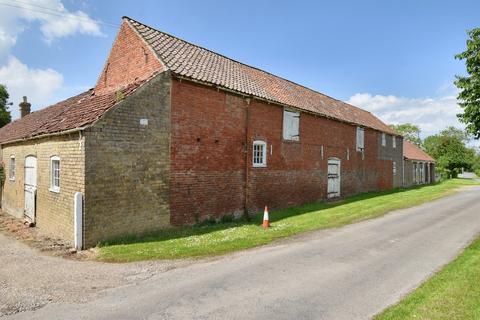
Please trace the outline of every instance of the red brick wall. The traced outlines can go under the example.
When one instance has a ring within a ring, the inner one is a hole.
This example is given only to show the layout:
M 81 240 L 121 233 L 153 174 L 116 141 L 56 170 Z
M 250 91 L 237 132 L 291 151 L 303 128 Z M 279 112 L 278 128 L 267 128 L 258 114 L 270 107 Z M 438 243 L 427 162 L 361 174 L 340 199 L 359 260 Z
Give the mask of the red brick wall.
M 185 82 L 173 81 L 172 82 L 171 123 L 171 165 L 170 198 L 171 222 L 174 226 L 186 223 L 192 223 L 209 215 L 218 217 L 223 214 L 243 210 L 244 204 L 244 190 L 245 160 L 244 146 L 245 138 L 245 100 L 211 89 Z
M 248 105 L 247 100 L 222 91 L 184 81 L 173 80 L 172 87 L 171 179 L 170 192 L 172 224 L 192 223 L 208 216 L 219 217 L 224 214 L 243 211 L 245 204 L 245 192 L 247 188 L 248 210 L 254 212 L 267 205 L 273 208 L 280 208 L 327 198 L 327 162 L 329 157 L 341 158 L 341 188 L 342 196 L 368 191 L 392 188 L 392 161 L 378 160 L 378 131 L 365 129 L 365 159 L 356 150 L 356 126 L 304 113 L 300 117 L 300 142 L 282 141 L 283 108 L 255 100 Z M 257 139 L 267 141 L 267 168 L 252 168 L 252 142 Z M 245 135 L 248 131 L 248 148 L 245 148 Z M 246 182 L 245 161 L 247 161 L 248 178 Z M 320 152 L 322 144 L 324 149 L 323 160 Z M 351 156 L 347 161 L 347 147 Z
M 133 82 L 151 77 L 156 72 L 163 71 L 164 68 L 153 53 L 129 25 L 125 20 L 121 26 L 113 45 L 106 63 L 96 85 L 96 91 L 117 90 Z
M 378 133 L 370 129 L 365 129 L 365 153 L 363 161 L 361 153 L 356 151 L 356 127 L 351 125 L 305 113 L 301 113 L 300 122 L 300 141 L 284 141 L 282 136 L 283 108 L 256 101 L 251 104 L 250 111 L 250 122 L 249 131 L 251 135 L 250 145 L 257 139 L 267 141 L 267 168 L 255 168 L 249 165 L 249 210 L 257 211 L 267 204 L 273 208 L 285 207 L 325 199 L 327 194 L 327 166 L 329 157 L 335 157 L 341 159 L 341 190 L 342 196 L 363 192 L 387 188 L 391 188 L 391 162 L 378 160 L 377 152 L 378 148 Z M 249 160 L 253 148 L 249 147 Z M 323 145 L 323 160 L 320 152 Z M 349 149 L 349 160 L 347 160 L 347 149 Z

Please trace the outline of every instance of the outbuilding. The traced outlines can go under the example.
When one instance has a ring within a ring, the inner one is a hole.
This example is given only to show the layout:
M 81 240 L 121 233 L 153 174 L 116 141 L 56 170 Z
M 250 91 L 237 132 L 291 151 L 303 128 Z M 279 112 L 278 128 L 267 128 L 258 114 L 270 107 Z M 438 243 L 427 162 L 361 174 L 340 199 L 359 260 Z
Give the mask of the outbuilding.
M 410 186 L 420 184 L 429 184 L 435 182 L 435 160 L 429 155 L 419 147 L 407 140 L 403 140 L 404 160 L 404 186 Z

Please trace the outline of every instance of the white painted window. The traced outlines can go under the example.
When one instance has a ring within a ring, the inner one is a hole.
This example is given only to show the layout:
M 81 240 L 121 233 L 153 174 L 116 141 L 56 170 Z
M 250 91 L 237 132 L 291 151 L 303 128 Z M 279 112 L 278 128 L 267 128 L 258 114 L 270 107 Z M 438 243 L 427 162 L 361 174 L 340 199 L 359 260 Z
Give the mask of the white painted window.
M 284 110 L 283 119 L 283 138 L 286 140 L 291 140 L 298 141 L 299 139 L 299 132 L 300 114 L 301 113 L 292 111 L 286 110 Z
M 392 144 L 393 148 L 396 148 L 396 137 L 394 136 L 392 136 Z
M 394 161 L 392 163 L 392 167 L 393 175 L 394 177 L 397 173 L 396 162 Z
M 356 147 L 357 151 L 363 151 L 364 149 L 364 128 L 360 127 L 357 127 L 356 134 Z
M 382 132 L 381 141 L 382 146 L 386 146 L 386 135 L 387 134 L 383 133 Z
M 58 156 L 55 156 L 51 157 L 51 184 L 50 191 L 57 192 L 61 191 L 60 190 L 60 159 Z
M 266 167 L 267 163 L 266 161 L 267 153 L 266 151 L 267 147 L 266 143 L 263 141 L 257 140 L 253 142 L 253 167 Z
M 15 180 L 16 168 L 15 157 L 13 156 L 10 157 L 9 166 L 9 179 L 11 180 Z

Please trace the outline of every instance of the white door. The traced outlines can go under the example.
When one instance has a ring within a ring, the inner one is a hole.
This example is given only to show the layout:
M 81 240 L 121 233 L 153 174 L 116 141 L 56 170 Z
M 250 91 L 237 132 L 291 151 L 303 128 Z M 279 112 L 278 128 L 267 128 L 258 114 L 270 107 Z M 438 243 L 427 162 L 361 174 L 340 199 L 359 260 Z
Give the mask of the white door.
M 327 197 L 330 198 L 339 197 L 340 195 L 340 187 L 341 169 L 340 165 L 341 163 L 339 159 L 333 158 L 335 159 L 329 159 L 328 162 L 328 170 L 327 174 L 328 178 Z
M 25 180 L 24 184 L 25 196 L 25 204 L 24 211 L 26 218 L 32 222 L 36 221 L 35 220 L 35 216 L 36 202 L 35 204 L 37 185 L 37 161 L 36 157 L 32 156 L 27 156 L 25 159 Z

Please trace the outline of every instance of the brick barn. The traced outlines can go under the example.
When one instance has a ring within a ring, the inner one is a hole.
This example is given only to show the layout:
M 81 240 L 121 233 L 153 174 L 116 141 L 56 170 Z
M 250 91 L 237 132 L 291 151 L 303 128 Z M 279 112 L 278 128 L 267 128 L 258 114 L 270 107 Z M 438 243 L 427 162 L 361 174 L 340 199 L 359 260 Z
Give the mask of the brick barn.
M 140 234 L 168 227 L 194 223 L 206 218 L 254 213 L 266 206 L 279 208 L 364 192 L 400 187 L 403 183 L 403 138 L 371 113 L 261 70 L 257 69 L 159 31 L 125 16 L 104 68 L 94 88 L 39 111 L 29 113 L 30 105 L 26 100 L 21 104 L 22 118 L 0 129 L 1 154 L 6 171 L 6 181 L 3 187 L 2 208 L 7 213 L 32 220 L 41 231 L 74 242 L 84 247 L 94 246 L 100 241 L 128 234 Z M 75 193 L 81 193 L 83 207 L 74 206 Z
M 414 144 L 407 140 L 404 140 L 403 144 L 404 152 L 404 186 L 410 186 L 418 184 L 429 184 L 435 182 L 435 160 L 423 150 Z

